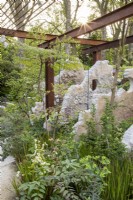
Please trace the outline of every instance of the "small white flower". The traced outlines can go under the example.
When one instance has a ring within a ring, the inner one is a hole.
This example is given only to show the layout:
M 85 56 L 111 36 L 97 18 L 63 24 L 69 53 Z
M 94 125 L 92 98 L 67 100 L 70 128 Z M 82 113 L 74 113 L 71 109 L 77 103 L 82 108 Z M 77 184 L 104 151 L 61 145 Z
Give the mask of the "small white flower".
M 17 170 L 16 177 L 19 178 L 21 174 L 19 170 L 18 172 Z

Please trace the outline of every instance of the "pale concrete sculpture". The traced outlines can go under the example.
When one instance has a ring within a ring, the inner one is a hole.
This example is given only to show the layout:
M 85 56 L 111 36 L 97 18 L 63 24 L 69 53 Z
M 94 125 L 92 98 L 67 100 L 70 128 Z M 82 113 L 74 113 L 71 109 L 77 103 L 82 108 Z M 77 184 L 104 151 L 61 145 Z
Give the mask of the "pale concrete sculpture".
M 116 108 L 113 112 L 117 122 L 119 123 L 120 122 L 129 118 L 133 116 L 133 69 L 126 69 L 124 72 L 124 77 L 129 79 L 130 83 L 130 87 L 128 91 L 126 91 L 122 88 L 118 89 L 116 92 L 115 99 L 116 104 L 117 102 L 117 106 Z M 106 94 L 93 94 L 91 103 L 94 104 L 96 109 L 96 122 L 98 123 L 101 117 L 105 107 L 106 101 L 106 99 L 110 100 L 111 94 L 111 92 L 110 92 Z M 85 134 L 87 131 L 87 127 L 86 123 L 91 117 L 91 115 L 90 110 L 86 110 L 81 112 L 80 111 L 78 121 L 74 126 L 74 131 L 77 135 L 78 138 L 78 135 Z
M 124 72 L 124 77 L 129 79 L 130 83 L 130 87 L 128 91 L 129 92 L 133 92 L 133 69 L 126 69 Z
M 91 107 L 92 103 L 93 100 L 93 102 L 97 101 L 97 96 L 100 95 L 107 94 L 112 91 L 111 90 L 113 79 L 112 73 L 113 71 L 113 67 L 108 64 L 108 61 L 104 60 L 106 61 L 97 61 L 88 72 L 87 72 L 85 77 L 81 84 L 77 85 L 72 85 L 68 90 L 68 91 L 64 97 L 61 110 L 61 115 L 63 116 L 64 120 L 68 118 L 68 117 L 72 117 L 73 118 L 77 116 L 80 111 L 82 111 L 86 110 Z
M 124 134 L 122 141 L 126 146 L 126 147 L 129 151 L 133 150 L 133 126 L 132 124 L 129 128 Z

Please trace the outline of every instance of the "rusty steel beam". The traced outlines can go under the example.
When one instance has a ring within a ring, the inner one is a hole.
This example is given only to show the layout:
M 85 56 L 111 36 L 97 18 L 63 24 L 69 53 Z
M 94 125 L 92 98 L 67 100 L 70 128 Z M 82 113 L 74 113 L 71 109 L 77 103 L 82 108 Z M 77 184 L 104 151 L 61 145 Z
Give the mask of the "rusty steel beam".
M 74 44 L 89 45 L 93 46 L 106 43 L 108 41 L 106 40 L 95 40 L 91 39 L 79 38 L 74 38 L 70 41 L 69 42 L 71 44 L 75 43 Z M 49 43 L 46 42 L 45 47 L 46 49 L 47 48 L 49 48 Z M 43 46 L 38 45 L 38 47 L 45 48 Z M 67 42 L 63 42 L 66 43 L 67 43 Z
M 58 37 L 59 40 L 61 40 L 65 37 L 73 37 L 71 38 L 77 37 L 84 34 L 89 33 L 96 30 L 104 27 L 111 24 L 126 18 L 133 16 L 133 2 L 132 2 L 112 12 L 105 15 L 90 22 L 85 25 L 81 25 L 81 26 L 74 29 L 59 36 Z M 53 39 L 47 42 L 40 44 L 39 46 L 43 48 L 47 48 L 47 47 L 50 43 L 51 42 L 55 42 L 56 40 L 56 38 Z
M 29 32 L 25 31 L 17 30 L 8 29 L 4 28 L 0 28 L 0 35 L 4 35 L 3 34 L 7 36 L 20 38 L 31 39 L 46 39 L 44 40 L 48 41 L 54 38 L 58 37 L 58 35 L 54 35 L 48 34 L 43 35 L 42 33 L 36 33 L 34 32 L 33 34 Z M 74 38 L 74 40 L 70 43 L 74 43 L 76 42 L 83 45 L 97 45 L 102 44 L 107 42 L 108 41 L 100 40 L 87 39 L 81 38 Z
M 121 40 L 113 40 L 115 41 L 108 42 L 103 44 L 88 48 L 82 50 L 82 53 L 85 54 L 93 53 L 94 52 L 103 50 L 112 48 L 116 48 L 119 47 L 120 43 Z M 125 39 L 125 44 L 128 44 L 133 43 L 133 35 L 128 37 Z
M 20 38 L 31 39 L 46 39 L 44 40 L 48 41 L 54 38 L 58 37 L 58 35 L 54 35 L 48 34 L 43 35 L 42 33 L 33 33 L 33 34 L 29 32 L 25 31 L 17 30 L 8 29 L 4 28 L 0 28 L 0 35 L 4 35 L 3 34 L 7 36 Z M 107 42 L 108 41 L 100 40 L 87 39 L 81 38 L 74 38 L 74 40 L 70 43 L 74 43 L 76 42 L 83 45 L 97 45 L 102 44 Z
M 73 41 L 70 41 L 70 43 L 77 43 L 83 45 L 90 45 L 92 46 L 95 45 L 93 46 L 106 43 L 108 41 L 102 40 L 95 40 L 91 39 L 77 38 L 73 38 Z
M 4 35 L 7 36 L 20 38 L 31 39 L 36 39 L 40 40 L 38 39 L 43 39 L 47 41 L 48 41 L 58 36 L 56 35 L 47 34 L 39 33 L 34 33 L 36 32 L 31 33 L 26 31 L 17 30 L 2 28 L 0 28 L 0 35 Z
M 95 62 L 102 59 L 101 55 L 101 51 L 94 51 L 92 57 L 93 55 L 93 64 L 95 64 Z
M 93 45 L 91 46 L 95 45 L 93 46 L 106 43 L 108 41 L 100 40 L 87 39 L 81 38 L 73 38 L 74 40 L 74 44 L 76 42 L 83 45 Z M 71 40 L 70 43 L 72 43 Z
M 45 64 L 45 75 L 46 91 L 46 109 L 47 109 L 54 106 L 54 87 L 53 89 L 54 83 L 54 70 L 51 66 L 52 63 L 50 59 L 48 59 Z

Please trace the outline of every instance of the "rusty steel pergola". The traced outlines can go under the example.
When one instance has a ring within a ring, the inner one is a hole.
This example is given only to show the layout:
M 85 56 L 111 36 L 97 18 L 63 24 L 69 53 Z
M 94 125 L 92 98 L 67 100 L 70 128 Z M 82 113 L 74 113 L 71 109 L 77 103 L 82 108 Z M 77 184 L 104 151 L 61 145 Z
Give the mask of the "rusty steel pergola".
M 1 13 L 1 17 L 2 15 L 0 22 L 1 25 L 0 26 L 7 29 L 16 29 L 16 26 L 19 30 L 23 29 L 23 26 L 28 25 L 26 24 L 30 22 L 33 20 L 50 7 L 57 1 L 55 0 L 46 0 L 40 1 L 38 2 L 34 0 L 35 1 L 28 1 L 30 0 L 24 2 L 24 1 L 15 0 L 11 0 L 9 4 L 9 1 L 7 0 L 3 0 L 3 5 L 1 5 L 0 9 Z M 25 19 L 23 18 L 27 18 L 29 19 L 25 21 L 27 22 L 22 21 Z M 17 18 L 16 19 L 16 20 L 13 19 Z M 14 24 L 15 21 L 15 26 Z
M 96 60 L 101 60 L 101 51 L 106 49 L 115 48 L 119 46 L 120 42 L 120 40 L 110 41 L 97 40 L 78 38 L 78 37 L 87 33 L 90 33 L 94 31 L 102 28 L 108 25 L 112 24 L 116 22 L 130 17 L 133 16 L 133 2 L 115 10 L 114 11 L 94 20 L 84 26 L 83 25 L 61 35 L 56 35 L 46 34 L 42 36 L 42 34 L 37 33 L 37 39 L 42 39 L 42 37 L 44 38 L 45 42 L 41 43 L 43 44 L 38 45 L 38 47 L 43 48 L 49 48 L 52 42 L 52 46 L 58 37 L 58 40 L 63 40 L 64 36 L 65 38 L 69 37 L 73 38 L 77 43 L 84 45 L 89 45 L 92 47 L 82 49 L 83 54 L 87 54 L 92 53 L 94 62 L 98 61 Z M 46 68 L 46 81 L 45 79 L 46 85 L 46 91 L 49 91 L 47 95 L 46 96 L 46 108 L 53 107 L 54 105 L 54 93 L 53 89 L 54 79 L 54 71 L 52 67 L 51 68 L 52 63 L 49 59 L 45 64 Z M 0 35 L 5 34 L 3 35 L 14 37 L 32 39 L 36 39 L 35 36 L 34 36 L 29 33 L 25 31 L 17 30 L 13 30 L 5 28 L 0 28 Z M 125 44 L 128 44 L 133 43 L 133 35 L 130 36 L 125 39 Z

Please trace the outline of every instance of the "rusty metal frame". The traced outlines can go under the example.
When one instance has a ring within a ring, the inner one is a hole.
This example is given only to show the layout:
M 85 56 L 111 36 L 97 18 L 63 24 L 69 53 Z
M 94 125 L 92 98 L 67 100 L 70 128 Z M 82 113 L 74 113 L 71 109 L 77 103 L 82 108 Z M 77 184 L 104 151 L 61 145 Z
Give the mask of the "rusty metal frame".
M 47 34 L 39 33 L 34 33 L 33 31 L 33 34 L 29 32 L 20 30 L 16 30 L 3 28 L 0 28 L 0 35 L 4 35 L 3 34 L 6 36 L 21 38 L 32 39 L 38 39 L 36 40 L 42 39 L 47 41 L 48 39 L 48 41 L 58 36 L 56 35 Z
M 104 27 L 108 25 L 112 24 L 123 19 L 128 18 L 132 16 L 133 16 L 133 2 L 132 2 L 118 9 L 114 10 L 114 11 L 103 16 L 92 21 L 91 22 L 76 28 L 59 36 L 58 37 L 59 40 L 61 40 L 65 37 L 72 37 L 72 38 L 80 36 L 87 33 L 91 33 L 91 32 Z M 55 42 L 56 40 L 56 38 L 53 39 L 47 42 L 45 42 L 39 45 L 39 47 L 46 48 L 49 46 L 50 42 Z
M 14 3 L 14 0 L 11 5 L 11 7 L 9 4 L 9 6 L 6 10 L 5 12 L 3 9 L 5 5 L 3 6 L 2 7 L 1 11 L 4 15 L 9 18 L 8 23 L 4 23 L 4 21 L 3 19 L 1 23 L 1 27 L 2 27 L 4 28 L 9 22 L 13 20 L 12 12 L 8 13 L 8 17 L 7 15 L 7 11 L 10 10 L 10 9 Z M 34 13 L 37 12 L 31 19 L 30 17 L 30 21 L 33 19 L 49 7 L 54 3 L 55 3 L 55 0 L 54 0 L 49 4 L 45 7 L 46 8 L 42 8 L 46 3 L 47 4 L 48 1 L 44 2 L 44 4 L 39 6 L 39 7 L 38 9 L 37 7 L 34 11 Z M 18 29 L 21 29 L 22 27 L 21 23 L 22 21 L 23 20 L 20 21 L 21 18 L 28 13 L 31 9 L 31 8 L 29 9 L 22 15 L 17 19 L 17 26 L 19 26 Z M 23 8 L 29 4 L 29 0 L 23 7 Z M 20 10 L 14 15 L 16 15 L 21 12 Z M 8 27 L 5 27 L 9 29 L 11 26 L 12 25 L 8 25 Z M 17 7 L 18 9 L 21 4 L 20 2 Z M 43 9 L 40 10 L 42 11 L 38 12 L 39 8 L 41 8 Z M 6 0 L 6 4 L 8 3 Z M 37 5 L 37 3 L 34 4 Z M 5 17 L 3 18 L 6 19 Z
M 56 35 L 46 34 L 33 32 L 33 34 L 29 32 L 25 31 L 17 30 L 2 28 L 0 28 L 0 35 L 4 34 L 5 36 L 16 37 L 20 38 L 33 39 L 39 40 L 39 39 L 48 41 L 54 38 L 58 37 L 58 35 Z M 74 38 L 72 42 L 71 40 L 71 43 L 76 43 L 84 45 L 99 45 L 107 42 L 108 41 L 100 40 L 87 39 L 81 38 Z
M 54 70 L 51 65 L 52 65 L 52 63 L 50 59 L 48 59 L 45 63 L 45 72 L 46 76 L 45 79 L 46 87 L 45 85 L 46 89 L 46 108 L 50 108 L 54 106 Z
M 3 13 L 3 10 L 4 8 L 8 2 L 6 0 L 5 4 L 1 7 L 1 12 L 6 15 L 7 18 L 7 16 L 7 14 L 6 14 L 10 8 L 11 8 L 14 3 L 14 2 L 13 0 L 11 6 L 10 6 L 7 8 L 6 9 Z M 6 18 L 4 17 L 4 18 L 1 22 L 1 26 L 2 24 L 5 20 Z M 9 15 L 8 17 L 10 21 L 11 20 L 12 22 L 12 17 L 11 19 Z
M 23 16 L 27 14 L 32 8 L 31 8 L 28 10 L 22 15 L 18 18 L 16 22 L 19 22 L 20 19 L 24 17 Z M 19 9 L 19 11 L 15 13 L 14 17 L 12 16 L 11 20 L 12 18 L 12 21 L 16 15 L 17 16 L 20 12 L 21 14 L 21 10 Z M 28 7 L 29 2 L 27 2 L 23 7 L 23 10 L 27 5 Z M 22 2 L 19 3 L 19 4 L 16 9 L 17 11 L 17 8 L 18 8 L 20 7 Z M 12 24 L 7 27 L 9 29 L 12 25 Z M 4 23 L 3 28 L 5 25 Z M 9 22 L 8 21 L 8 23 L 9 23 Z M 18 27 L 18 24 L 17 25 Z
M 87 54 L 103 50 L 113 48 L 119 47 L 120 43 L 121 40 L 113 40 L 115 41 L 111 41 L 103 44 L 88 48 L 82 50 L 83 55 L 84 54 Z M 125 44 L 128 44 L 133 43 L 133 35 L 130 36 L 125 39 Z

